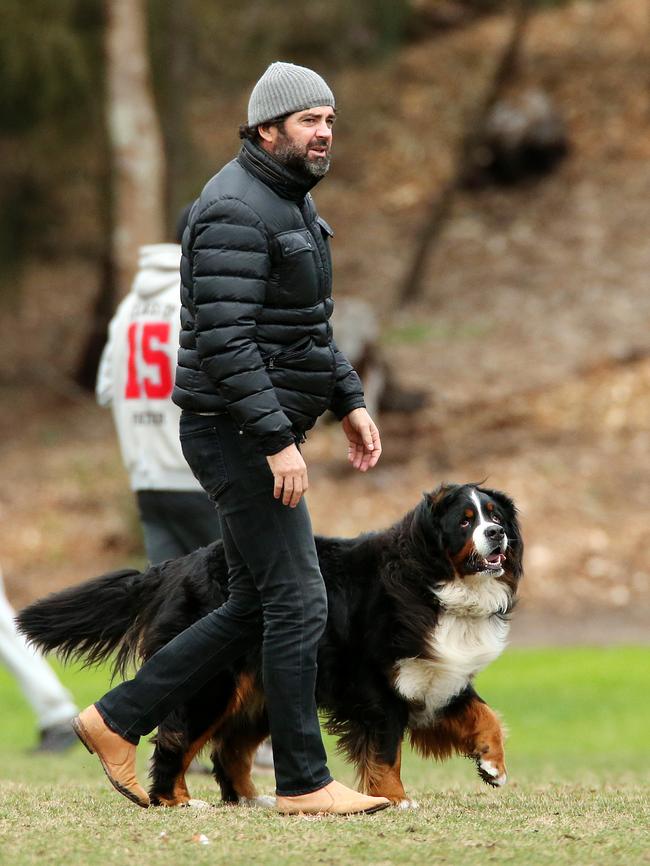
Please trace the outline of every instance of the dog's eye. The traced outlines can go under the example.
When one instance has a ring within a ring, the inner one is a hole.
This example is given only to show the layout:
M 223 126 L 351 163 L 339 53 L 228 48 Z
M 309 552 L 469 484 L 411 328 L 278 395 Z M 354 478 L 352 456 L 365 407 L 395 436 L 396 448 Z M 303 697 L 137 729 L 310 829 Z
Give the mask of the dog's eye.
M 491 518 L 492 522 L 500 524 L 502 523 L 502 519 L 499 515 L 492 513 Z
M 462 528 L 466 528 L 470 526 L 470 520 L 466 518 L 464 518 L 460 523 L 460 527 Z

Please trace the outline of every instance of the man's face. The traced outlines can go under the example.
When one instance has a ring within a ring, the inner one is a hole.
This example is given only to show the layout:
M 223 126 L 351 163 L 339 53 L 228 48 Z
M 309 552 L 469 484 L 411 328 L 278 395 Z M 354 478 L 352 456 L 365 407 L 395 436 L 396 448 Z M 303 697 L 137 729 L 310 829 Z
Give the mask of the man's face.
M 293 113 L 288 116 L 281 127 L 275 125 L 259 128 L 262 139 L 262 146 L 267 150 L 279 161 L 291 168 L 297 169 L 317 177 L 323 177 L 330 167 L 330 154 L 335 116 L 333 108 L 329 106 L 320 106 Z

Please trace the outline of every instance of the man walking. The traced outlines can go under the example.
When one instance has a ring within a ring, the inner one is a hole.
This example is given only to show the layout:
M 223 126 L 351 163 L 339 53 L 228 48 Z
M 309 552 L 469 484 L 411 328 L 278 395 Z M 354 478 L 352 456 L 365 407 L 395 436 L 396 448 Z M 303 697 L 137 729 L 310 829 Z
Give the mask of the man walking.
M 275 757 L 277 809 L 284 814 L 373 812 L 388 805 L 386 798 L 368 797 L 333 781 L 327 768 L 314 697 L 318 643 L 326 623 L 327 601 L 304 495 L 308 485 L 308 471 L 299 449 L 307 431 L 327 408 L 334 410 L 348 439 L 348 459 L 361 472 L 375 465 L 382 451 L 378 431 L 365 408 L 360 380 L 334 342 L 329 321 L 332 310 L 329 226 L 318 216 L 309 191 L 328 170 L 335 113 L 335 98 L 325 81 L 312 70 L 286 63 L 273 63 L 256 84 L 249 101 L 248 124 L 239 131 L 245 142 L 238 156 L 209 181 L 193 208 L 183 240 L 181 338 L 173 400 L 183 409 L 180 426 L 183 452 L 196 477 L 218 506 L 229 573 L 228 602 L 188 628 L 146 662 L 134 679 L 117 687 L 79 715 L 74 728 L 89 748 L 97 752 L 114 787 L 143 807 L 149 799 L 135 777 L 135 744 L 176 706 L 188 700 L 200 686 L 263 638 L 263 680 Z

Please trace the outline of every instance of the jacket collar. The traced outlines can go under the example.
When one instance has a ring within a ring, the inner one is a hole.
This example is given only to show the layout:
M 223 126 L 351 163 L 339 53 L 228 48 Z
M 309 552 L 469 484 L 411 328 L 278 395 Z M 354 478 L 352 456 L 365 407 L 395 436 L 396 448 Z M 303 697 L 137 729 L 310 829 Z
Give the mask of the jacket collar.
M 305 196 L 318 182 L 320 178 L 298 172 L 285 166 L 274 158 L 266 151 L 249 140 L 245 140 L 237 159 L 244 168 L 268 186 L 281 197 L 300 203 Z

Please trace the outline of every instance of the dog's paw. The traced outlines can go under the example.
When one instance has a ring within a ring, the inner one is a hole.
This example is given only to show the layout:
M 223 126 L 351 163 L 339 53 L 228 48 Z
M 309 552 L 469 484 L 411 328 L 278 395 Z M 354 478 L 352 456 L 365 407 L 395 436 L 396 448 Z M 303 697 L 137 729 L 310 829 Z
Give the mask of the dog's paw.
M 396 802 L 395 805 L 401 810 L 416 810 L 420 808 L 419 804 L 417 801 L 410 799 L 403 799 Z
M 180 804 L 179 808 L 186 808 L 199 810 L 212 809 L 213 807 L 211 804 L 201 799 L 192 798 L 184 803 Z
M 480 776 L 483 781 L 493 787 L 501 787 L 507 783 L 507 775 L 504 769 L 502 772 L 494 763 L 488 760 L 479 759 L 477 762 L 477 768 Z
M 214 808 L 212 804 L 202 800 L 191 798 L 167 798 L 153 794 L 150 797 L 150 804 L 155 807 L 184 809 L 188 808 L 197 809 L 209 809 Z
M 239 797 L 239 803 L 240 805 L 253 808 L 258 808 L 271 809 L 275 808 L 276 802 L 275 796 L 261 795 L 253 798 Z

